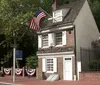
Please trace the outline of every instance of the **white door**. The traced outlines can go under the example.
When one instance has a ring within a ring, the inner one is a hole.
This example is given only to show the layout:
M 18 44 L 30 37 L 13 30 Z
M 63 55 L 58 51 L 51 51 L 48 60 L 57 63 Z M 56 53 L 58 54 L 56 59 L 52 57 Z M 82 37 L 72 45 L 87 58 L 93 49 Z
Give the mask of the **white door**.
M 64 80 L 72 80 L 72 58 L 70 56 L 69 58 L 67 57 L 65 58 L 64 59 Z

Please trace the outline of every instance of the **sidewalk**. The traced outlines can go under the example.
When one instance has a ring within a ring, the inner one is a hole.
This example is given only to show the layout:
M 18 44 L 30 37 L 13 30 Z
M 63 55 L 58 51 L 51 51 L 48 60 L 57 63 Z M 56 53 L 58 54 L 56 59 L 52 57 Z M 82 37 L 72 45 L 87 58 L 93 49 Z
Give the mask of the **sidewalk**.
M 17 85 L 21 84 L 19 85 L 100 85 L 100 81 L 85 81 L 87 80 L 83 81 L 67 81 L 61 80 L 53 82 L 49 82 L 44 80 L 38 80 L 34 77 L 31 77 L 30 79 L 27 77 L 16 77 L 16 79 L 15 83 L 12 82 L 12 80 L 13 80 L 11 76 L 6 76 L 4 77 L 0 77 L 0 82 L 3 83 L 1 82 L 6 83 L 19 84 Z

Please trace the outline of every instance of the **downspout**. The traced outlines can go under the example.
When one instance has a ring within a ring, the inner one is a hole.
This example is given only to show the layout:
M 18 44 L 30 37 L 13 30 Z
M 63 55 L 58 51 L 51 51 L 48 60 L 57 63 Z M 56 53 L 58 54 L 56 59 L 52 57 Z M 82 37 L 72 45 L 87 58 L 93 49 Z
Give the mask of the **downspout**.
M 74 48 L 75 60 L 75 74 L 76 80 L 78 80 L 77 71 L 77 62 L 76 49 L 76 31 L 75 24 L 73 28 L 74 32 Z

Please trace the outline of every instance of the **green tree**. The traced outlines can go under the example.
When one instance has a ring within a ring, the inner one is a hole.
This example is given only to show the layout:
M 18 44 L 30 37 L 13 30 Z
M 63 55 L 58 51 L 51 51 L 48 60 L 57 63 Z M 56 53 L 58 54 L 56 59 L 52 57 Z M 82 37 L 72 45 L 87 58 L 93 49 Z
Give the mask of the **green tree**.
M 38 65 L 38 59 L 36 55 L 32 55 L 26 58 L 26 66 L 29 68 L 36 68 Z
M 36 1 L 32 2 L 31 0 L 0 0 L 0 24 L 1 22 L 0 27 L 0 34 L 4 35 L 5 37 L 4 41 L 0 43 L 0 45 L 3 45 L 4 49 L 6 46 L 7 52 L 5 55 L 4 62 L 9 62 L 7 61 L 12 60 L 12 49 L 14 45 L 14 41 L 16 42 L 17 48 L 23 49 L 24 51 L 25 46 L 27 49 L 27 45 L 30 47 L 32 47 L 31 50 L 32 50 L 31 52 L 30 51 L 27 55 L 32 53 L 32 52 L 33 51 L 34 54 L 35 52 L 36 54 L 36 50 L 34 49 L 33 48 L 35 48 L 36 45 L 36 39 L 34 39 L 36 36 L 36 32 L 33 31 L 29 29 L 29 23 L 31 16 L 32 18 L 34 14 L 38 8 L 37 9 L 37 5 L 40 3 L 35 4 L 37 3 L 33 3 Z M 28 45 L 29 44 L 31 44 L 31 46 Z M 6 65 L 8 65 L 7 63 Z
M 100 32 L 100 0 L 89 0 L 92 11 L 97 24 L 99 30 Z

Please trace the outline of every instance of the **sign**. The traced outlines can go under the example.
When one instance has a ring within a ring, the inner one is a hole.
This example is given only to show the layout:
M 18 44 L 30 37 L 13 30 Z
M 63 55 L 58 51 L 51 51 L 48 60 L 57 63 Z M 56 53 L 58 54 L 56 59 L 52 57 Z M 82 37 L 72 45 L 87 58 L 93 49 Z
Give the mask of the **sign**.
M 16 55 L 16 60 L 22 60 L 22 56 L 23 54 L 22 50 L 16 50 L 15 57 Z

